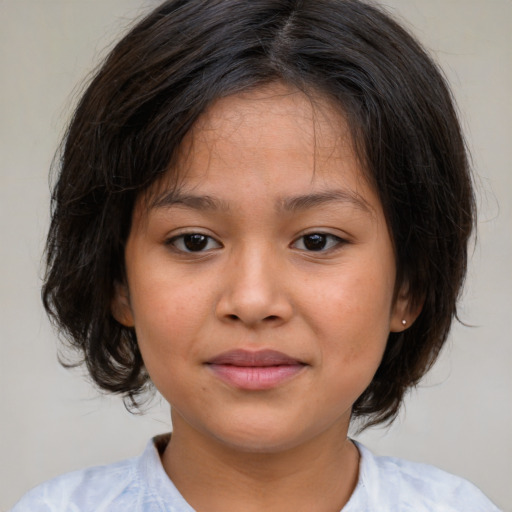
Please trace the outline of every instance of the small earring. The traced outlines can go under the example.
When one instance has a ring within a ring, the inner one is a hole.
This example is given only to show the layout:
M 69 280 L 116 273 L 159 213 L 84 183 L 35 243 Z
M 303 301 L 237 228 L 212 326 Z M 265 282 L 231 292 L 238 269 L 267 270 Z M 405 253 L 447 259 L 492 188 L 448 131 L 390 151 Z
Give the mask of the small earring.
M 407 321 L 406 319 L 402 319 L 402 320 L 401 322 L 404 327 L 407 325 Z

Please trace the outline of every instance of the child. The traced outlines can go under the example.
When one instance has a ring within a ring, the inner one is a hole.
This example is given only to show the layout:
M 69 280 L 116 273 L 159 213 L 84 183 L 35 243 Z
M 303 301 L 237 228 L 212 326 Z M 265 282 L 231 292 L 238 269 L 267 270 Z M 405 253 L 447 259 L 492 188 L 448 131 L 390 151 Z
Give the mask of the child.
M 140 458 L 65 475 L 33 490 L 15 506 L 14 511 L 315 511 L 492 511 L 498 509 L 468 482 L 431 467 L 373 455 L 346 435 L 354 420 L 368 426 L 393 421 L 406 391 L 417 383 L 435 360 L 448 335 L 466 268 L 467 244 L 474 222 L 473 193 L 464 144 L 449 92 L 438 70 L 412 37 L 376 7 L 354 0 L 211 0 L 169 0 L 131 30 L 113 50 L 83 96 L 66 136 L 47 246 L 48 270 L 43 291 L 45 307 L 72 345 L 80 351 L 93 380 L 103 389 L 123 395 L 133 407 L 153 384 L 172 407 L 173 433 L 152 440 Z

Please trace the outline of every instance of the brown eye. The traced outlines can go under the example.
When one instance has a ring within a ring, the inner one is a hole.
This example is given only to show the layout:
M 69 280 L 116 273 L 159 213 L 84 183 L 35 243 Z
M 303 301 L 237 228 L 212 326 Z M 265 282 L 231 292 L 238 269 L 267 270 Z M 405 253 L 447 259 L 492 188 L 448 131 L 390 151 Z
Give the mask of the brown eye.
M 185 234 L 174 237 L 167 242 L 167 244 L 172 246 L 176 249 L 183 252 L 200 252 L 221 247 L 220 243 L 211 237 L 200 233 L 188 233 L 190 234 Z
M 309 233 L 311 234 L 304 235 L 297 239 L 292 245 L 295 248 L 305 251 L 316 252 L 327 251 L 341 245 L 346 241 L 334 235 L 326 233 Z
M 303 237 L 304 246 L 307 250 L 312 251 L 319 251 L 324 249 L 327 243 L 327 236 L 322 234 L 310 234 L 312 235 L 307 235 Z
M 204 235 L 198 234 L 192 234 L 188 235 L 183 235 L 183 243 L 187 250 L 192 251 L 200 251 L 204 249 L 207 245 L 208 241 L 208 237 Z

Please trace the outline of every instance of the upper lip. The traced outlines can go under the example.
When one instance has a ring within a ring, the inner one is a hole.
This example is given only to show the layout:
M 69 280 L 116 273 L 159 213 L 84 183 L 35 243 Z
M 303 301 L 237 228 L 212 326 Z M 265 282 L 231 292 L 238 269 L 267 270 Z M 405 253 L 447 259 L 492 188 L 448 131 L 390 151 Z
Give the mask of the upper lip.
M 285 365 L 298 365 L 304 363 L 292 357 L 278 351 L 270 350 L 249 351 L 247 350 L 237 349 L 224 352 L 207 361 L 207 364 L 228 365 L 246 367 L 263 367 Z

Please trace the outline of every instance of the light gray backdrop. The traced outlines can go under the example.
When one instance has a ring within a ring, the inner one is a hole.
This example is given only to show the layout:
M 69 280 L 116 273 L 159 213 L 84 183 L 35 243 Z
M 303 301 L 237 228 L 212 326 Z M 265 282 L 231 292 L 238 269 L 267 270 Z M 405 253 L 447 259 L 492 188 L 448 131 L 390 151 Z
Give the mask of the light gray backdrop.
M 131 20 L 158 2 L 147 0 L 0 0 L 0 265 L 1 279 L 0 302 L 0 510 L 7 510 L 29 487 L 63 472 L 95 464 L 106 463 L 140 453 L 150 436 L 169 429 L 166 406 L 157 404 L 144 418 L 129 415 L 118 398 L 99 398 L 78 372 L 66 372 L 56 363 L 56 337 L 43 313 L 39 298 L 41 267 L 40 260 L 48 218 L 47 171 L 75 99 L 72 92 L 105 53 L 104 48 L 129 26 Z M 369 432 L 360 437 L 375 451 L 431 463 L 471 479 L 507 512 L 512 512 L 512 406 L 512 347 L 509 323 L 512 313 L 512 100 L 512 0 L 383 0 L 386 6 L 409 26 L 438 59 L 452 84 L 460 108 L 478 175 L 480 213 L 478 242 L 473 257 L 461 313 L 464 320 L 475 327 L 456 327 L 441 360 L 425 383 L 409 397 L 404 413 L 391 429 Z

